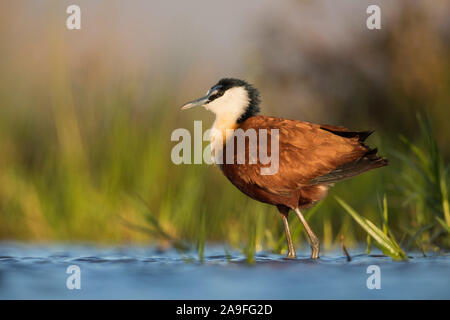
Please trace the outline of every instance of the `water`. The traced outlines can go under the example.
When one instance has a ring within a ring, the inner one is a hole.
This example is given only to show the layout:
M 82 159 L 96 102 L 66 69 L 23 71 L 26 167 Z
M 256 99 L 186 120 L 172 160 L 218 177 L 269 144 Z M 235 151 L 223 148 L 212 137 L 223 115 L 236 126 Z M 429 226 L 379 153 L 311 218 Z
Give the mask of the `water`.
M 351 252 L 353 260 L 348 263 L 341 252 L 327 252 L 317 261 L 308 260 L 308 252 L 300 252 L 297 261 L 286 260 L 281 256 L 263 252 L 256 255 L 256 263 L 251 266 L 245 263 L 245 258 L 240 252 L 232 251 L 226 256 L 222 247 L 206 248 L 204 264 L 197 262 L 195 252 L 181 256 L 175 250 L 161 251 L 151 247 L 106 247 L 55 245 L 26 245 L 14 243 L 2 243 L 0 247 L 0 299 L 198 299 L 412 299 L 450 299 L 450 254 L 441 254 L 424 258 L 417 254 L 412 256 L 409 262 L 394 262 L 389 258 L 377 255 L 369 256 L 355 250 Z M 66 288 L 67 268 L 71 265 L 78 265 L 81 271 L 81 290 L 70 290 Z M 366 283 L 369 276 L 366 272 L 369 265 L 379 265 L 381 272 L 381 289 L 368 289 Z M 189 257 L 196 259 L 188 263 Z

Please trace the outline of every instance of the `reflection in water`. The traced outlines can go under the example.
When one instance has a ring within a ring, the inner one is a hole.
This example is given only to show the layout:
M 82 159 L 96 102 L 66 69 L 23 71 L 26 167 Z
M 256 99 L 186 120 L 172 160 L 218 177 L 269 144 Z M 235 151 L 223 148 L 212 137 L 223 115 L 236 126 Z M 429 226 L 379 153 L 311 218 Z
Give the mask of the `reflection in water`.
M 297 260 L 286 260 L 282 257 L 264 251 L 256 255 L 256 264 L 249 266 L 241 254 L 233 250 L 226 255 L 223 248 L 217 247 L 206 249 L 204 264 L 197 262 L 195 252 L 182 256 L 174 250 L 162 251 L 147 247 L 118 247 L 112 248 L 85 246 L 33 246 L 17 244 L 2 244 L 0 248 L 0 299 L 25 298 L 96 299 L 237 299 L 327 299 L 438 298 L 450 298 L 450 255 L 446 254 L 424 258 L 413 254 L 409 262 L 394 262 L 389 258 L 377 255 L 353 254 L 351 262 L 347 262 L 345 256 L 340 252 L 327 253 L 318 261 L 309 260 L 306 250 Z M 368 266 L 373 264 L 381 266 L 381 290 L 368 290 L 365 282 L 369 276 L 366 272 Z M 72 264 L 81 268 L 81 290 L 70 290 L 66 289 L 67 269 Z

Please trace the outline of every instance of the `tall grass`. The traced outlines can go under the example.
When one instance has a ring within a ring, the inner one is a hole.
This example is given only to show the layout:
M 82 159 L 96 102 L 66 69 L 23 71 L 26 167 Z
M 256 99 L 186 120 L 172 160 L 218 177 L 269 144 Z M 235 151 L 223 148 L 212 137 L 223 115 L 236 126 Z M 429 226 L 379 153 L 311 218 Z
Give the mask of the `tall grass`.
M 404 197 L 403 206 L 414 208 L 414 215 L 411 216 L 411 223 L 401 228 L 410 235 L 409 248 L 414 242 L 421 250 L 425 250 L 432 248 L 437 239 L 443 236 L 445 240 L 444 232 L 450 227 L 450 217 L 448 193 L 447 192 L 449 184 L 449 166 L 444 164 L 432 130 L 429 118 L 417 114 L 417 120 L 421 134 L 422 140 L 422 144 L 415 143 L 403 136 L 399 136 L 409 152 L 405 153 L 394 151 L 393 153 L 403 164 L 407 170 L 403 170 L 399 176 L 402 193 Z M 444 241 L 448 246 L 448 239 Z
M 439 238 L 446 239 L 442 242 L 447 244 L 450 227 L 449 203 L 447 190 L 449 182 L 448 177 L 449 167 L 445 167 L 433 134 L 429 118 L 418 114 L 417 119 L 423 140 L 422 145 L 412 142 L 404 136 L 400 136 L 400 140 L 406 145 L 407 152 L 395 151 L 391 152 L 403 163 L 402 172 L 398 176 L 400 193 L 404 200 L 403 208 L 413 207 L 410 223 L 399 225 L 398 229 L 410 236 L 405 249 L 410 249 L 414 244 L 424 253 L 431 248 L 439 249 L 436 245 Z M 397 242 L 393 233 L 388 226 L 388 208 L 386 194 L 383 199 L 381 219 L 382 229 L 378 228 L 368 219 L 363 217 L 359 214 L 343 200 L 337 197 L 338 202 L 367 233 L 367 252 L 370 253 L 371 239 L 374 239 L 376 244 L 385 254 L 390 256 L 394 259 L 403 259 L 407 261 L 407 257 Z
M 353 218 L 367 233 L 370 237 L 369 239 L 373 238 L 376 244 L 382 252 L 396 260 L 408 260 L 408 258 L 397 242 L 393 234 L 389 229 L 387 225 L 387 219 L 388 213 L 386 195 L 383 202 L 383 215 L 382 230 L 375 225 L 369 220 L 363 217 L 359 214 L 351 207 L 344 201 L 338 197 L 336 197 L 338 202 Z M 370 249 L 367 250 L 370 252 Z
M 286 250 L 282 222 L 276 209 L 249 199 L 228 182 L 216 167 L 204 165 L 174 165 L 170 159 L 172 130 L 182 127 L 192 131 L 194 119 L 204 120 L 204 128 L 213 121 L 210 116 L 200 112 L 180 114 L 177 106 L 184 100 L 167 87 L 170 79 L 160 81 L 159 85 L 137 77 L 114 78 L 109 75 L 71 75 L 62 63 L 56 63 L 47 76 L 36 79 L 23 79 L 12 84 L 4 75 L 0 76 L 0 239 L 34 241 L 87 241 L 99 243 L 152 243 L 162 247 L 175 246 L 180 250 L 196 245 L 199 260 L 203 260 L 205 247 L 210 243 L 225 243 L 234 248 L 241 248 L 251 262 L 256 251 L 267 250 L 282 253 Z M 391 161 L 391 168 L 379 169 L 335 186 L 330 192 L 331 196 L 304 214 L 311 226 L 331 250 L 339 245 L 339 235 L 345 235 L 346 245 L 352 247 L 365 240 L 366 236 L 333 200 L 333 194 L 351 200 L 351 205 L 363 216 L 373 221 L 378 216 L 376 193 L 387 193 L 390 199 L 389 224 L 392 232 L 411 242 L 411 246 L 426 250 L 449 246 L 448 171 L 432 138 L 430 124 L 422 122 L 424 143 L 403 139 L 406 149 L 403 153 L 395 153 L 399 161 Z M 308 246 L 302 234 L 303 227 L 292 214 L 290 220 L 294 242 L 308 250 Z M 375 142 L 386 155 L 386 146 L 396 146 L 398 139 L 386 135 Z
M 156 115 L 139 107 L 130 97 L 140 92 L 125 94 L 116 91 L 116 97 L 95 101 L 101 106 L 116 100 L 102 119 L 86 110 L 76 110 L 54 116 L 52 109 L 41 115 L 32 110 L 29 114 L 6 114 L 3 108 L 3 123 L 9 130 L 2 130 L 0 142 L 3 150 L 9 150 L 7 157 L 1 160 L 0 187 L 0 237 L 4 239 L 112 242 L 134 242 L 157 243 L 161 246 L 174 246 L 181 249 L 188 243 L 197 243 L 199 260 L 203 260 L 205 245 L 212 242 L 226 243 L 236 248 L 242 248 L 251 262 L 255 250 L 264 249 L 282 253 L 286 250 L 283 228 L 276 209 L 249 199 L 233 187 L 215 167 L 204 165 L 174 165 L 170 160 L 171 144 L 169 140 L 171 130 L 178 127 L 192 128 L 192 121 L 198 114 L 186 116 L 191 118 L 182 120 L 175 112 L 175 102 L 161 98 L 149 103 L 158 104 L 158 108 L 172 110 Z M 330 191 L 344 199 L 352 199 L 352 204 L 361 214 L 373 220 L 378 216 L 375 193 L 380 192 L 392 193 L 393 203 L 390 209 L 389 224 L 393 232 L 405 238 L 410 247 L 425 250 L 448 246 L 448 179 L 437 149 L 428 135 L 429 126 L 422 124 L 427 144 L 421 147 L 402 138 L 407 148 L 404 153 L 392 152 L 401 162 L 392 161 L 394 169 L 379 170 L 338 185 Z M 366 235 L 360 232 L 332 200 L 327 199 L 305 213 L 306 217 L 321 238 L 325 236 L 323 230 L 327 230 L 331 249 L 339 244 L 338 235 L 343 234 L 349 247 L 366 240 Z M 290 220 L 294 242 L 308 248 L 302 233 L 302 226 L 292 214 Z M 75 124 L 58 136 L 57 123 L 63 117 L 69 117 L 63 122 Z M 382 228 L 386 234 L 387 221 L 382 221 Z M 136 115 L 137 110 L 144 114 Z M 132 106 L 124 109 L 123 105 Z M 90 117 L 97 119 L 97 124 Z

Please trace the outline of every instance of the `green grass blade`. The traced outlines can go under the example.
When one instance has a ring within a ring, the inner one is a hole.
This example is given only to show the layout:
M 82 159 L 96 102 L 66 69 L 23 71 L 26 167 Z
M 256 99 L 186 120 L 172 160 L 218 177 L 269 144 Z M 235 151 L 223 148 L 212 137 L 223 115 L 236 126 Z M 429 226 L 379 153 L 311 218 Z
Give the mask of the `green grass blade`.
M 448 194 L 446 176 L 445 174 L 441 174 L 440 188 L 441 190 L 442 200 L 442 204 L 444 215 L 445 221 L 448 228 L 450 228 L 450 207 L 449 205 Z
M 431 229 L 435 224 L 436 223 L 431 223 L 423 227 L 413 233 L 406 246 L 406 250 L 409 250 L 413 244 L 415 242 L 421 250 L 422 248 L 420 241 L 418 241 L 420 235 L 424 232 Z
M 387 199 L 386 194 L 384 194 L 383 201 L 383 233 L 386 235 L 388 235 L 388 214 Z
M 448 226 L 447 226 L 446 222 L 441 219 L 442 218 L 436 217 L 436 219 L 443 228 L 449 233 L 450 233 L 450 227 Z
M 344 201 L 338 197 L 335 198 L 338 202 L 353 218 L 375 241 L 376 245 L 381 249 L 383 253 L 387 255 L 396 260 L 400 260 L 402 259 L 407 260 L 407 257 L 395 240 L 390 239 L 384 232 L 377 227 L 369 220 L 361 216 L 351 207 Z
M 200 232 L 197 247 L 199 261 L 202 263 L 204 262 L 205 238 L 206 240 L 206 216 L 205 211 L 203 211 L 201 217 L 200 228 Z

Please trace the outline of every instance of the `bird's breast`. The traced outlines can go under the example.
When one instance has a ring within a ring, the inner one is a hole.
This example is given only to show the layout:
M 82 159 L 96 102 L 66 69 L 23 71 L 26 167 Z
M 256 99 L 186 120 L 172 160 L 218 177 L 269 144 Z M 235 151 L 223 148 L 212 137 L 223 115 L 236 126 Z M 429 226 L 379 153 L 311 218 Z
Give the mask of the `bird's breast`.
M 216 119 L 211 129 L 210 137 L 211 155 L 212 160 L 222 169 L 221 162 L 222 164 L 224 146 L 225 146 L 228 140 L 232 137 L 237 126 L 235 122 L 228 119 Z

